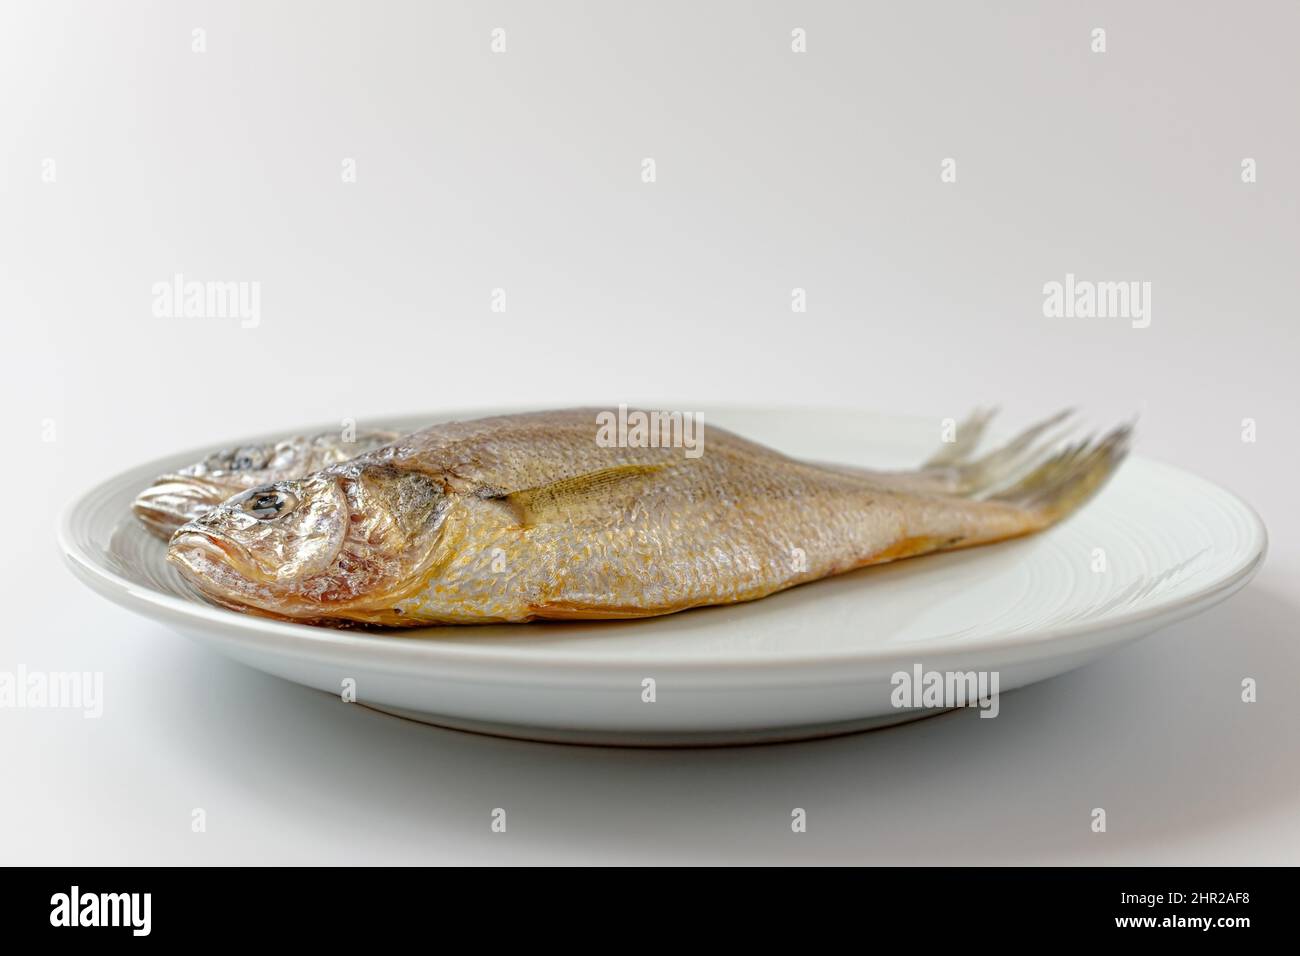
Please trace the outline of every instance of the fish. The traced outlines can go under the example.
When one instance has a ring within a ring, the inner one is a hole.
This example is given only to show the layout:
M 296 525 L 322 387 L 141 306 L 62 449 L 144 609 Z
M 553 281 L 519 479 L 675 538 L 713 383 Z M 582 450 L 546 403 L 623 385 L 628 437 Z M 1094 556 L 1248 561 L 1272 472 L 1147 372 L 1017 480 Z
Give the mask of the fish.
M 1127 454 L 1133 426 L 1126 424 L 1098 437 L 1067 442 L 1069 413 L 1056 414 L 985 454 L 976 451 L 990 413 L 976 412 L 956 429 L 960 438 L 911 470 L 888 471 L 802 461 L 700 421 L 702 454 L 690 457 L 667 440 L 602 440 L 602 409 L 565 409 L 436 424 L 342 463 L 247 490 L 178 529 L 170 543 L 167 558 L 207 598 L 228 608 L 273 618 L 317 625 L 386 627 L 640 618 L 753 600 L 857 568 L 997 542 L 1043 531 L 1076 511 L 1104 485 Z
M 278 441 L 234 447 L 212 452 L 199 461 L 158 477 L 134 499 L 131 508 L 137 519 L 154 535 L 167 540 L 183 525 L 201 516 L 223 501 L 242 491 L 280 481 L 302 477 L 328 466 L 390 443 L 399 436 L 399 432 L 375 429 L 359 431 L 345 438 L 342 431 L 293 436 Z

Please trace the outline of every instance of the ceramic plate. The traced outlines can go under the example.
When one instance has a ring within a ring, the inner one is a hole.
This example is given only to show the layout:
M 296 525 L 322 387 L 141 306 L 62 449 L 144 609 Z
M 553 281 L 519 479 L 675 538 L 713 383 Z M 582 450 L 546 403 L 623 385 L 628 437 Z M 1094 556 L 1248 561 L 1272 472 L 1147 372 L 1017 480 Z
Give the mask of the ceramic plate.
M 439 628 L 381 633 L 336 630 L 265 620 L 205 603 L 164 560 L 165 545 L 134 523 L 129 502 L 153 477 L 199 458 L 210 449 L 265 440 L 265 435 L 225 441 L 153 461 L 102 482 L 73 503 L 60 522 L 60 542 L 77 577 L 109 599 L 256 669 L 339 696 L 349 679 L 360 705 L 447 727 L 551 741 L 637 745 L 699 745 L 790 740 L 883 726 L 937 712 L 900 674 L 932 681 L 950 674 L 996 675 L 1001 693 L 1063 673 L 1112 648 L 1207 608 L 1242 588 L 1258 567 L 1266 549 L 1266 533 L 1257 515 L 1235 495 L 1177 468 L 1133 455 L 1098 497 L 1064 524 L 1028 539 L 860 570 L 740 606 L 700 609 L 649 620 Z M 730 409 L 704 413 L 704 419 L 803 458 L 876 466 L 911 467 L 935 450 L 939 427 L 934 420 L 902 419 L 848 411 Z M 464 412 L 395 420 L 384 427 L 407 428 L 486 413 Z

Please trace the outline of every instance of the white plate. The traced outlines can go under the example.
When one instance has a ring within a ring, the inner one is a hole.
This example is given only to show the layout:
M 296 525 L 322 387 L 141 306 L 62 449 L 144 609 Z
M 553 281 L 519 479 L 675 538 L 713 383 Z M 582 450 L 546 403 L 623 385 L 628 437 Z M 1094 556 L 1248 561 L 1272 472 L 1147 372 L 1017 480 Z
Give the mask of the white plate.
M 197 459 L 212 447 L 263 441 L 261 437 L 220 442 L 148 463 L 97 485 L 69 507 L 60 525 L 60 542 L 77 576 L 107 598 L 260 670 L 337 695 L 349 677 L 362 704 L 443 726 L 551 741 L 637 745 L 699 745 L 787 740 L 841 733 L 926 716 L 935 710 L 895 707 L 890 697 L 896 672 L 997 672 L 1001 692 L 1063 673 L 1114 647 L 1214 605 L 1242 587 L 1261 565 L 1267 536 L 1257 514 L 1233 494 L 1176 468 L 1133 455 L 1099 496 L 1065 524 L 1029 539 L 871 568 L 797 588 L 750 604 L 629 622 L 553 623 L 366 633 L 283 623 L 232 612 L 203 602 L 164 560 L 165 546 L 138 527 L 128 510 L 132 497 L 156 475 Z M 801 457 L 863 465 L 910 467 L 935 449 L 938 423 L 843 411 L 729 409 L 705 414 L 707 420 Z M 411 417 L 390 424 L 411 429 L 440 419 L 476 417 L 480 412 Z M 654 679 L 655 701 L 642 700 L 646 679 Z

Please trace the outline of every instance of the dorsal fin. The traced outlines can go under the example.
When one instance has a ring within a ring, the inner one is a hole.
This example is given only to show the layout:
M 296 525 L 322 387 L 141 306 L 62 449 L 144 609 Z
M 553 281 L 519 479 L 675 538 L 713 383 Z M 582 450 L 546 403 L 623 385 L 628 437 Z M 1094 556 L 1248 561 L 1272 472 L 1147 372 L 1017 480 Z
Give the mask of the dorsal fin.
M 599 498 L 624 482 L 654 474 L 670 466 L 662 464 L 629 464 L 590 472 L 531 488 L 512 492 L 498 497 L 516 510 L 523 525 L 534 525 L 565 517 L 584 504 Z

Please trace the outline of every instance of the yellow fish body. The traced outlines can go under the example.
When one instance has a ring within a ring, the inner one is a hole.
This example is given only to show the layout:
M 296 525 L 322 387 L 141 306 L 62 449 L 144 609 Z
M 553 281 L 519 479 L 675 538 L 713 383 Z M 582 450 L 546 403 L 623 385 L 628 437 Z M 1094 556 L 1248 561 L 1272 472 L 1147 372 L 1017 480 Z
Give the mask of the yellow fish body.
M 881 472 L 801 462 L 713 426 L 700 433 L 697 455 L 669 443 L 603 441 L 601 411 L 576 408 L 435 425 L 344 463 L 244 492 L 176 531 L 167 556 L 211 599 L 235 609 L 313 623 L 362 622 L 392 626 L 644 617 L 700 606 L 741 602 L 866 565 L 998 541 L 1042 530 L 1075 510 L 1105 482 L 1126 454 L 1129 428 L 1063 448 L 1041 438 L 1062 416 L 1035 426 L 999 450 L 977 458 L 973 448 L 988 416 L 975 416 L 958 431 L 962 439 L 913 472 Z

